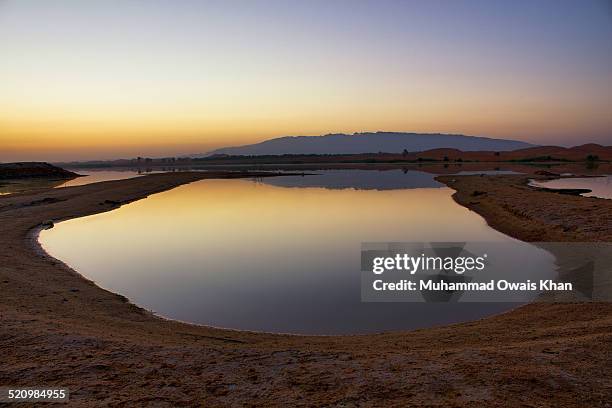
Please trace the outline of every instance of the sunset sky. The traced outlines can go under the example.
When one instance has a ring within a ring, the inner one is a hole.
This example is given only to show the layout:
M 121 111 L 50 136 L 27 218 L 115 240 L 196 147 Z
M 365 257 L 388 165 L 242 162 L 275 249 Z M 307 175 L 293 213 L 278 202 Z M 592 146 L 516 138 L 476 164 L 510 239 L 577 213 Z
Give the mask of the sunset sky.
M 0 0 L 0 161 L 98 159 L 140 156 L 163 156 L 205 152 L 217 147 L 255 142 L 276 136 L 386 130 L 391 131 L 444 132 L 511 138 L 541 144 L 575 145 L 590 142 L 612 145 L 612 2 L 608 0 L 580 1 L 363 1 L 359 0 L 209 1 L 136 1 Z

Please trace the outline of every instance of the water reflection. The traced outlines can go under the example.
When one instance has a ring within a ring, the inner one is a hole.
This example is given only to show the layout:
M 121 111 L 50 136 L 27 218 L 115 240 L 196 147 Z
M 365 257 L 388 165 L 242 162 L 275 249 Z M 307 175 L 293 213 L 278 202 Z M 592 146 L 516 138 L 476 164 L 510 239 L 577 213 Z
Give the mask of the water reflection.
M 606 175 L 608 176 L 581 178 L 564 178 L 542 182 L 534 181 L 531 184 L 535 186 L 556 189 L 588 189 L 592 192 L 582 194 L 583 196 L 592 197 L 596 197 L 612 199 L 612 175 Z
M 311 174 L 303 176 L 290 176 L 266 178 L 259 180 L 263 183 L 276 186 L 291 187 L 322 187 L 330 189 L 346 189 L 348 188 L 370 190 L 368 189 L 383 190 L 425 188 L 438 188 L 444 185 L 434 180 L 435 175 L 428 173 L 413 171 L 403 171 L 399 169 L 375 171 L 369 170 L 319 170 L 315 171 Z
M 510 305 L 501 303 L 477 304 L 362 303 L 360 293 L 360 247 L 362 242 L 440 241 L 492 241 L 513 242 L 523 255 L 553 268 L 552 259 L 542 250 L 509 238 L 488 227 L 482 218 L 453 202 L 449 188 L 385 189 L 397 185 L 384 177 L 378 187 L 369 176 L 361 173 L 359 177 L 342 174 L 323 182 L 324 175 L 311 183 L 316 185 L 347 186 L 349 177 L 372 189 L 328 189 L 315 187 L 287 188 L 272 184 L 288 183 L 280 178 L 263 183 L 244 180 L 204 180 L 161 193 L 110 212 L 64 222 L 41 234 L 41 242 L 45 249 L 103 287 L 125 295 L 134 302 L 167 317 L 215 326 L 264 331 L 325 334 L 340 333 L 360 333 L 417 328 L 475 319 L 508 309 Z M 432 183 L 410 173 L 405 184 L 419 186 Z M 513 253 L 509 250 L 507 262 L 512 262 Z
M 429 188 L 439 188 L 445 186 L 434 179 L 438 175 L 433 173 L 404 169 L 360 170 L 350 170 L 314 170 L 302 176 L 293 176 L 266 178 L 259 180 L 263 183 L 276 186 L 291 187 L 321 187 L 331 189 L 342 189 L 383 190 Z M 486 171 L 460 172 L 456 174 L 519 174 L 512 171 L 501 171 L 490 170 Z

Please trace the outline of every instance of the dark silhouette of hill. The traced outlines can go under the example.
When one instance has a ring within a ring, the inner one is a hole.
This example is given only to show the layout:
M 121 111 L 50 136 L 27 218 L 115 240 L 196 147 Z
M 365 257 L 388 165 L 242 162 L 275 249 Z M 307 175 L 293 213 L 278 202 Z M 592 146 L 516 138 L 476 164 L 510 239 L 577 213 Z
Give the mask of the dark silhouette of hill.
M 506 151 L 533 147 L 534 145 L 520 141 L 451 134 L 431 134 L 388 132 L 344 134 L 331 134 L 320 136 L 289 136 L 271 139 L 255 144 L 217 149 L 207 154 L 248 155 L 316 154 L 355 154 L 383 152 L 388 153 L 399 153 L 404 151 L 417 152 L 440 148 L 452 148 L 467 151 L 487 150 Z
M 595 161 L 599 160 L 608 161 L 612 160 L 612 146 L 604 146 L 592 143 L 569 148 L 557 146 L 540 146 L 532 147 L 510 151 L 463 151 L 455 149 L 437 149 L 404 155 L 410 159 L 453 160 L 498 162 L 503 161 L 509 162 L 514 161 L 583 161 Z

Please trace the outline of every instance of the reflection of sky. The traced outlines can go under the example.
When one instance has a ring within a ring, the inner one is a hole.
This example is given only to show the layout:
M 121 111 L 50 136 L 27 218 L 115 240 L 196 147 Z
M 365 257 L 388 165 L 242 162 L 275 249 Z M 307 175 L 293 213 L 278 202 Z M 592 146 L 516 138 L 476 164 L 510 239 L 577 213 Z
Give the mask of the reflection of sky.
M 449 188 L 427 188 L 376 191 L 372 190 L 279 187 L 245 180 L 204 180 L 161 193 L 110 212 L 59 223 L 54 229 L 42 231 L 40 240 L 45 249 L 103 287 L 121 293 L 138 304 L 166 316 L 192 322 L 244 329 L 318 333 L 348 333 L 415 328 L 479 318 L 508 309 L 508 304 L 396 304 L 362 303 L 360 293 L 360 250 L 362 242 L 494 241 L 508 243 L 504 262 L 511 265 L 518 253 L 545 272 L 544 264 L 551 264 L 538 249 L 509 238 L 489 227 L 478 215 L 453 202 Z
M 6 0 L 0 2 L 0 80 L 3 85 L 0 100 L 3 147 L 0 160 L 133 157 L 139 155 L 199 153 L 220 146 L 252 142 L 279 135 L 386 130 L 395 131 L 452 132 L 517 138 L 542 144 L 610 142 L 612 78 L 612 24 L 607 3 L 599 0 L 483 1 L 368 1 L 364 0 L 308 1 L 130 1 Z

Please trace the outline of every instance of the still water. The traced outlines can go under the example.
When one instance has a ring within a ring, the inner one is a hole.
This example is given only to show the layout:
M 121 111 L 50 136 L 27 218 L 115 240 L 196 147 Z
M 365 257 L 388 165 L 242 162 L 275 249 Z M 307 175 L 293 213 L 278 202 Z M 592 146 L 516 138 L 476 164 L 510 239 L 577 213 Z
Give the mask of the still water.
M 556 189 L 590 189 L 591 192 L 583 194 L 583 196 L 612 199 L 612 175 L 606 175 L 608 176 L 581 178 L 565 178 L 542 182 L 531 182 L 535 186 Z
M 550 275 L 554 269 L 554 259 L 544 251 L 508 237 L 490 228 L 481 217 L 454 202 L 451 197 L 453 191 L 437 183 L 431 174 L 399 171 L 344 171 L 319 172 L 320 176 L 290 176 L 257 180 L 203 180 L 154 195 L 110 212 L 62 222 L 40 234 L 40 242 L 47 251 L 102 287 L 126 296 L 133 302 L 168 318 L 221 327 L 263 331 L 320 334 L 361 333 L 418 328 L 476 319 L 507 310 L 517 304 L 497 303 L 362 303 L 360 295 L 360 248 L 362 242 L 438 241 L 501 241 L 518 251 L 543 274 Z M 516 255 L 510 250 L 507 256 L 510 263 Z
M 67 169 L 83 176 L 82 177 L 78 177 L 65 182 L 57 186 L 58 188 L 84 185 L 94 183 L 106 181 L 127 179 L 137 177 L 147 174 L 149 174 L 144 172 L 130 169 L 122 170 L 92 169 Z

